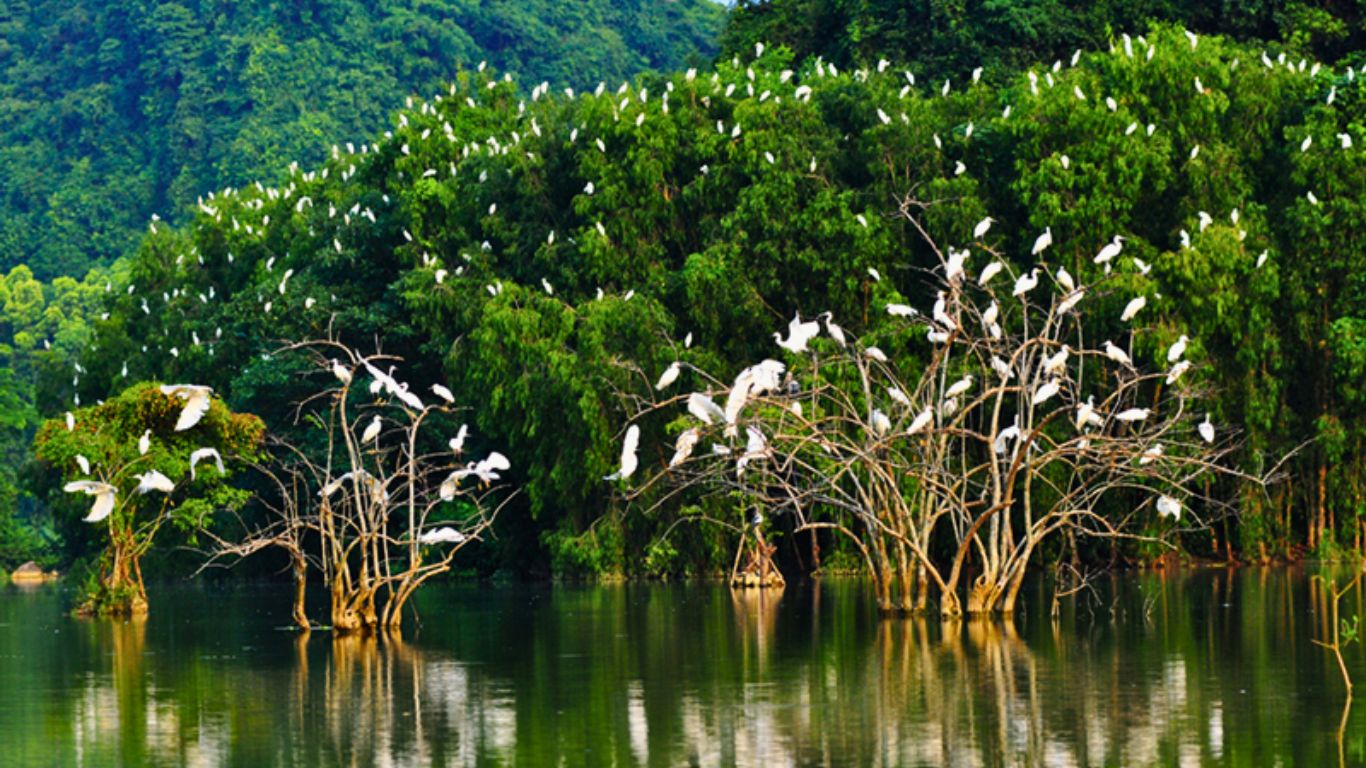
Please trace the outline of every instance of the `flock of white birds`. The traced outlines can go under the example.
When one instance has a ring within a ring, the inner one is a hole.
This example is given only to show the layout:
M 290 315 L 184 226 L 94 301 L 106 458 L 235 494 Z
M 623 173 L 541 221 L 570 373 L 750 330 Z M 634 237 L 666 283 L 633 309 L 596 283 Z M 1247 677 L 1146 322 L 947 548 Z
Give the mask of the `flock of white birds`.
M 368 159 L 396 150 L 395 170 L 401 184 L 444 178 L 467 194 L 487 201 L 486 217 L 497 218 L 499 201 L 491 197 L 488 168 L 468 160 L 503 156 L 534 166 L 543 160 L 535 142 L 585 143 L 604 155 L 621 151 L 621 128 L 596 136 L 586 123 L 545 128 L 525 98 L 518 102 L 514 127 L 477 138 L 458 135 L 452 123 L 458 110 L 482 108 L 474 93 L 462 96 L 455 85 L 421 102 L 411 97 L 396 115 L 397 125 L 374 143 L 333 145 L 330 160 L 320 170 L 304 172 L 291 163 L 287 183 L 279 187 L 255 185 L 212 193 L 198 202 L 199 212 L 224 226 L 230 244 L 222 256 L 228 269 L 250 273 L 257 288 L 238 291 L 270 316 L 282 301 L 292 313 L 320 311 L 322 320 L 336 308 L 336 295 L 309 286 L 299 290 L 292 281 L 313 257 L 303 253 L 275 253 L 266 239 L 273 226 L 292 216 L 302 222 L 314 242 L 328 243 L 337 254 L 345 254 L 357 228 L 373 228 L 381 222 L 373 204 L 362 199 L 364 188 L 338 186 L 355 198 L 351 205 L 326 200 L 326 217 L 314 213 L 314 195 L 323 195 L 328 177 L 346 184 Z M 613 123 L 642 129 L 653 115 L 668 115 L 675 91 L 687 87 L 685 98 L 719 114 L 735 116 L 738 102 L 808 103 L 821 80 L 840 76 L 837 67 L 817 59 L 805 72 L 757 70 L 736 58 L 707 76 L 691 69 L 656 92 L 624 82 L 612 92 L 603 82 L 587 94 L 564 88 L 563 98 L 598 100 L 609 105 Z M 212 282 L 203 254 L 192 246 L 174 254 L 173 273 L 180 284 L 140 293 L 136 284 L 123 288 L 146 318 L 160 313 L 169 334 L 173 325 L 183 335 L 141 352 L 179 358 L 185 350 L 206 347 L 209 356 L 224 333 L 220 326 L 202 336 L 192 321 L 198 308 L 232 297 Z M 737 435 L 733 417 L 748 399 L 776 388 L 784 366 L 770 359 L 739 374 L 725 409 L 694 393 L 688 409 L 705 424 L 726 422 L 730 436 Z M 425 243 L 405 227 L 401 235 L 437 286 L 480 265 L 480 255 L 494 250 L 488 239 L 458 256 L 454 267 L 424 249 Z M 1114 97 L 1085 92 L 1080 79 L 1069 83 L 1067 71 L 1079 64 L 1080 50 L 1069 59 L 1027 74 L 1030 95 L 1066 85 L 1078 101 L 1101 98 L 1112 113 L 1120 108 Z M 820 322 L 797 319 L 774 338 L 783 350 L 799 355 L 821 330 Z M 1315 78 L 1328 74 L 1320 64 L 1261 54 L 1261 66 L 1289 76 Z M 894 72 L 888 60 L 852 73 L 858 80 L 881 77 L 904 78 L 897 100 L 920 96 L 912 71 Z M 1112 53 L 1143 63 L 1156 60 L 1157 42 L 1124 34 Z M 91 480 L 72 483 L 67 489 L 97 495 L 93 520 L 106 516 L 114 503 L 110 487 Z M 195 422 L 194 409 L 207 408 L 207 389 L 184 386 L 173 393 L 187 401 L 180 424 Z M 620 469 L 609 478 L 626 479 L 635 471 L 639 435 L 634 426 L 627 433 Z M 1041 265 L 1018 274 L 1011 294 L 1024 301 L 1046 271 Z M 927 334 L 936 343 L 947 342 L 954 323 L 937 304 Z M 1064 269 L 1052 275 L 1069 296 L 1061 311 L 1072 310 L 1086 293 Z M 1125 237 L 1118 234 L 1093 257 L 1109 273 L 1123 251 Z M 1177 380 L 1188 368 L 1184 338 L 1170 350 L 1168 382 Z M 952 281 L 965 279 L 969 250 L 951 251 L 945 274 Z M 745 127 L 734 117 L 715 121 L 715 130 L 733 143 L 744 141 Z M 600 218 L 567 238 L 576 243 L 595 236 L 610 244 L 609 229 Z M 765 164 L 795 163 L 811 174 L 818 173 L 817 158 L 780 157 L 765 150 Z M 877 106 L 880 124 L 910 123 L 896 102 Z M 763 452 L 761 435 L 749 432 L 745 452 L 736 459 L 740 469 Z M 672 465 L 684 460 L 698 439 L 691 430 L 679 437 Z M 976 278 L 985 285 L 1008 267 L 994 258 Z M 1123 135 L 1151 138 L 1160 126 L 1132 122 Z M 484 479 L 494 477 L 507 461 L 462 469 Z M 1052 227 L 1045 227 L 1031 250 L 1036 259 L 1052 245 Z M 1132 364 L 1125 349 L 1106 341 L 1106 356 L 1123 366 Z M 1149 297 L 1137 296 L 1121 315 L 1127 323 L 1144 310 Z M 663 390 L 676 380 L 682 368 L 676 362 L 662 373 L 656 386 Z M 843 332 L 828 313 L 820 317 L 829 336 L 844 344 Z M 985 217 L 972 230 L 978 242 L 987 235 L 996 219 Z M 533 104 L 551 93 L 549 82 L 533 86 L 528 97 Z M 1051 380 L 1032 395 L 1036 402 L 1046 402 L 1057 390 Z M 911 422 L 910 434 L 928 427 L 933 416 L 927 411 Z M 1114 414 L 1119 421 L 1147 419 L 1146 408 Z M 910 317 L 918 313 L 905 304 L 888 304 L 890 315 Z M 391 392 L 411 407 L 422 407 L 405 386 Z M 153 476 L 139 486 L 141 492 L 162 491 L 167 485 Z M 503 294 L 503 282 L 492 278 L 484 287 L 493 298 Z M 1147 275 L 1151 266 L 1132 256 L 1128 262 L 1137 273 Z M 1353 147 L 1352 135 L 1340 132 L 1335 138 L 1343 151 Z M 948 98 L 954 85 L 947 79 L 931 91 Z M 884 351 L 872 346 L 864 351 L 872 360 L 887 361 Z M 1197 95 L 1211 92 L 1197 76 L 1192 84 Z M 581 194 L 592 199 L 598 187 L 589 179 Z M 865 214 L 850 212 L 860 227 L 872 226 Z M 1313 136 L 1305 136 L 1298 149 L 1305 153 L 1314 146 Z M 483 87 L 496 92 L 501 80 L 488 76 Z M 555 286 L 541 277 L 541 289 L 553 297 Z M 1192 51 L 1200 44 L 1197 35 L 1185 33 Z M 547 227 L 545 242 L 555 244 L 558 233 Z M 963 142 L 972 140 L 973 122 L 961 133 Z M 969 170 L 958 160 L 951 172 L 957 176 Z M 148 228 L 156 235 L 161 218 L 153 216 Z M 1214 220 L 1201 211 L 1201 231 Z M 1013 105 L 1005 105 L 999 117 L 1010 119 Z M 85 371 L 75 362 L 74 386 Z M 1270 256 L 1264 251 L 1255 262 L 1260 269 Z M 1182 247 L 1190 247 L 1190 234 L 1181 231 Z M 393 205 L 389 193 L 378 198 L 383 206 Z M 764 45 L 755 46 L 756 62 L 764 56 Z M 712 171 L 705 163 L 697 170 L 700 178 Z M 944 140 L 934 134 L 935 149 L 943 150 Z M 1207 417 L 1200 434 L 1213 434 Z M 980 80 L 981 68 L 970 73 L 973 84 Z M 1309 190 L 1305 198 L 1317 206 L 1319 199 Z M 883 277 L 871 267 L 868 274 L 875 282 Z M 1240 219 L 1236 209 L 1229 216 L 1236 228 Z M 1192 160 L 1201 150 L 1197 144 L 1188 150 Z M 1347 68 L 1347 81 L 1355 81 L 1356 72 Z M 1335 86 L 1326 97 L 1330 105 L 1336 96 Z M 450 401 L 449 390 L 433 392 Z M 126 362 L 120 376 L 130 375 Z

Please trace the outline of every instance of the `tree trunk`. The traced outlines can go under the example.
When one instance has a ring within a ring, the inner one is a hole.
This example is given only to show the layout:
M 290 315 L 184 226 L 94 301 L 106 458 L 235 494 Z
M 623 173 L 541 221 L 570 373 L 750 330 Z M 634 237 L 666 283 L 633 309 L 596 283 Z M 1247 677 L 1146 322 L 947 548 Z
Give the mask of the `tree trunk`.
M 292 619 L 295 625 L 307 632 L 310 628 L 310 623 L 305 611 L 305 601 L 307 581 L 307 565 L 301 554 L 291 553 L 295 591 L 292 609 Z
M 135 550 L 131 533 L 122 532 L 111 537 L 110 545 L 101 558 L 100 573 L 97 586 L 92 594 L 88 594 L 76 613 L 81 615 L 96 616 L 135 617 L 147 615 L 148 609 L 145 586 L 142 580 L 138 555 Z

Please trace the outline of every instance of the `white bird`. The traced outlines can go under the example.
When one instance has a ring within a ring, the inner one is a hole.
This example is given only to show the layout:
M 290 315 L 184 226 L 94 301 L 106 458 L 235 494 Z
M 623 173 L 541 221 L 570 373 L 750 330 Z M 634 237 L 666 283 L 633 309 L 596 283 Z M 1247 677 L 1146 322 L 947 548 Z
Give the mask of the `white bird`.
M 820 330 L 820 324 L 815 321 L 802 322 L 799 313 L 788 323 L 788 337 L 785 341 L 779 332 L 774 333 L 775 340 L 779 346 L 793 353 L 799 354 L 806 351 L 808 341 L 818 335 Z
M 1312 145 L 1313 138 L 1312 134 L 1306 136 L 1303 140 L 1300 145 L 1300 152 L 1307 152 Z
M 658 379 L 655 385 L 656 391 L 661 391 L 665 389 L 675 382 L 679 376 L 681 371 L 681 367 L 679 361 L 673 361 L 665 370 Z
M 945 266 L 945 279 L 951 283 L 956 283 L 960 281 L 965 274 L 965 263 L 969 253 L 966 249 L 957 251 L 950 249 L 949 256 Z
M 678 466 L 688 459 L 700 438 L 700 431 L 695 427 L 682 431 L 675 443 L 675 452 L 668 465 L 671 469 Z
M 190 454 L 189 467 L 192 480 L 196 479 L 196 467 L 199 462 L 207 459 L 212 458 L 220 475 L 225 474 L 225 470 L 222 458 L 219 451 L 211 447 L 206 447 L 195 450 Z
M 875 346 L 870 346 L 864 349 L 864 354 L 868 357 L 878 362 L 887 363 L 888 359 L 885 353 L 879 348 Z
M 914 435 L 919 433 L 932 423 L 934 412 L 933 408 L 927 408 L 919 414 L 913 420 L 906 433 L 908 435 Z
M 906 407 L 911 407 L 911 402 L 906 394 L 899 387 L 888 387 L 887 390 L 889 397 L 896 402 Z
M 908 305 L 897 303 L 890 303 L 886 306 L 886 310 L 889 315 L 901 317 L 912 318 L 919 314 L 917 310 Z
M 871 422 L 874 432 L 879 436 L 885 436 L 891 427 L 891 422 L 888 416 L 882 410 L 874 409 L 871 415 Z
M 1085 403 L 1079 404 L 1076 411 L 1075 426 L 1078 431 L 1082 430 L 1087 426 L 1099 426 L 1104 422 L 1099 414 L 1095 412 L 1094 401 L 1094 396 L 1090 396 Z
M 709 396 L 695 392 L 690 394 L 688 402 L 688 411 L 705 424 L 710 425 L 726 421 L 725 413 Z
M 1197 429 L 1202 439 L 1207 443 L 1213 444 L 1215 437 L 1215 429 L 1210 420 L 1210 415 L 1207 413 L 1204 421 L 1199 424 Z
M 1187 360 L 1183 360 L 1172 367 L 1168 373 L 1166 379 L 1167 385 L 1174 384 L 1193 364 Z
M 1036 266 L 1028 273 L 1024 273 L 1017 279 L 1013 290 L 1012 295 L 1016 297 L 1021 297 L 1038 285 L 1038 276 L 1040 269 Z
M 74 430 L 75 422 L 74 415 L 69 411 L 67 411 L 64 416 L 65 420 L 65 426 L 68 432 Z
M 987 234 L 995 220 L 988 216 L 979 221 L 975 226 L 973 232 L 973 238 L 979 240 Z
M 1131 366 L 1132 362 L 1129 356 L 1124 350 L 1107 340 L 1103 345 L 1105 354 L 1108 359 L 1126 366 Z
M 1045 228 L 1045 231 L 1037 237 L 1032 247 L 1031 254 L 1036 256 L 1052 245 L 1053 241 L 1053 237 L 1051 231 L 1051 226 Z
M 1175 363 L 1184 355 L 1189 339 L 1186 335 L 1182 334 L 1169 348 L 1166 355 L 1168 363 Z
M 999 314 L 999 305 L 994 299 L 989 306 L 984 312 L 981 319 L 984 326 L 992 326 L 996 321 Z
M 371 422 L 367 425 L 362 434 L 361 439 L 362 444 L 369 443 L 377 439 L 382 429 L 381 417 L 377 414 L 372 418 Z
M 1102 248 L 1093 259 L 1093 263 L 1098 264 L 1105 264 L 1109 262 L 1122 251 L 1122 242 L 1125 238 L 1119 235 L 1115 235 L 1112 241 L 1104 246 Z
M 475 475 L 482 484 L 487 485 L 500 478 L 498 472 L 509 469 L 511 465 L 507 458 L 502 454 L 495 451 L 486 458 L 478 462 L 470 462 L 465 468 L 455 471 L 442 484 L 439 491 L 442 499 L 448 501 L 454 498 L 455 490 L 464 477 Z
M 640 430 L 638 425 L 633 424 L 628 427 L 621 452 L 619 470 L 613 474 L 605 476 L 603 480 L 614 481 L 629 478 L 634 472 L 638 466 L 637 449 L 639 441 Z
M 1062 374 L 1070 354 L 1070 347 L 1065 343 L 1058 352 L 1044 359 L 1043 371 L 1047 374 L 1055 376 Z
M 351 371 L 334 358 L 331 362 L 331 371 L 338 380 L 344 385 L 350 384 L 353 378 Z
M 1038 386 L 1031 400 L 1031 405 L 1036 406 L 1041 405 L 1056 395 L 1060 390 L 1060 381 L 1056 378 Z
M 1162 517 L 1173 517 L 1179 520 L 1182 509 L 1181 503 L 1172 497 L 1165 495 L 1160 495 L 1156 504 L 1157 510 Z
M 1115 419 L 1122 422 L 1130 423 L 1145 420 L 1151 413 L 1151 409 L 1147 408 L 1130 408 L 1115 415 Z
M 828 311 L 819 316 L 825 320 L 827 331 L 833 340 L 842 348 L 847 347 L 847 338 L 842 328 L 833 321 L 833 313 Z
M 979 285 L 985 286 L 995 276 L 1004 269 L 1004 264 L 999 261 L 992 261 L 983 269 L 978 279 Z
M 1017 416 L 1013 424 L 999 432 L 993 444 L 994 452 L 999 455 L 1003 455 L 1006 451 L 1006 446 L 1009 441 L 1019 439 L 1021 434 Z
M 111 514 L 114 509 L 117 491 L 117 487 L 104 482 L 89 480 L 71 481 L 64 485 L 63 490 L 69 493 L 79 492 L 95 496 L 95 501 L 84 521 L 93 523 L 102 521 Z
M 448 388 L 440 384 L 432 384 L 430 388 L 433 393 L 449 404 L 453 404 L 455 401 L 453 394 Z
M 992 368 L 1002 380 L 1008 380 L 1014 377 L 1014 372 L 1006 362 L 997 356 L 992 355 L 990 362 Z
M 424 545 L 431 545 L 443 543 L 454 543 L 458 544 L 466 541 L 468 537 L 463 533 L 447 526 L 444 526 L 437 529 L 422 533 L 419 537 L 419 542 Z
M 154 491 L 162 493 L 171 493 L 176 486 L 167 476 L 156 470 L 149 470 L 148 472 L 134 476 L 139 480 L 136 489 L 137 493 L 144 494 Z
M 150 429 L 146 429 L 138 441 L 137 447 L 140 456 L 146 455 L 150 448 L 150 438 L 152 430 Z
M 76 454 L 75 459 L 83 474 L 87 475 L 90 474 L 90 462 L 84 455 Z
M 758 429 L 752 426 L 746 426 L 747 439 L 745 451 L 737 461 L 736 467 L 737 475 L 741 474 L 748 464 L 755 460 L 764 459 L 768 454 L 768 449 L 765 437 Z
M 1085 289 L 1074 291 L 1066 296 L 1057 306 L 1056 312 L 1060 315 L 1065 314 L 1070 311 L 1084 298 L 1086 293 Z
M 1156 443 L 1144 451 L 1140 457 L 1138 463 L 1142 467 L 1150 464 L 1159 459 L 1164 454 L 1165 450 L 1164 446 L 1160 443 Z
M 932 310 L 932 316 L 935 321 L 946 328 L 953 330 L 957 328 L 955 321 L 946 313 L 947 300 L 943 291 L 938 291 L 937 298 Z
M 174 385 L 161 385 L 160 390 L 165 395 L 178 397 L 186 402 L 179 415 L 174 431 L 182 431 L 187 430 L 195 426 L 209 410 L 213 391 L 210 387 L 198 385 L 174 384 Z
M 1266 262 L 1269 258 L 1269 251 L 1265 250 L 1260 253 L 1258 257 L 1255 265 L 1255 269 L 1259 269 L 1263 267 Z
M 448 441 L 448 446 L 453 454 L 457 454 L 463 453 L 463 446 L 468 434 L 468 424 L 462 424 L 458 431 L 456 436 L 452 438 Z
M 1121 321 L 1126 322 L 1130 321 L 1134 317 L 1146 306 L 1147 300 L 1145 296 L 1140 296 L 1128 302 L 1121 315 Z
M 945 393 L 944 398 L 947 399 L 955 398 L 969 391 L 973 385 L 974 377 L 970 374 L 966 374 L 959 380 L 952 385 Z
M 1076 286 L 1074 280 L 1064 267 L 1059 267 L 1056 276 L 1057 281 L 1063 288 L 1065 292 L 1070 293 L 1076 290 Z

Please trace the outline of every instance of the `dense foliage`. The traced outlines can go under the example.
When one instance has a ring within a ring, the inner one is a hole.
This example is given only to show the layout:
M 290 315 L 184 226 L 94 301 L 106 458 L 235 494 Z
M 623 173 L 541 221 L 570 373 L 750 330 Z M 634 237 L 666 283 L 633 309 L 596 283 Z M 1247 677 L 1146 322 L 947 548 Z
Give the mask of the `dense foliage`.
M 788 46 L 800 58 L 819 56 L 838 67 L 869 66 L 884 58 L 908 64 L 917 76 L 935 81 L 962 77 L 975 67 L 982 67 L 991 80 L 1005 80 L 1024 67 L 1069 57 L 1078 49 L 1100 49 L 1111 43 L 1118 32 L 1140 30 L 1153 21 L 1174 22 L 1202 34 L 1220 34 L 1239 39 L 1281 40 L 1319 58 L 1334 61 L 1366 47 L 1366 20 L 1357 4 L 1307 2 L 1303 0 L 1239 0 L 1218 3 L 1157 0 L 1087 2 L 1075 0 L 1018 0 L 1010 2 L 900 2 L 896 0 L 738 0 L 721 40 L 726 55 L 751 49 L 756 42 Z
M 745 14 L 801 8 L 800 4 L 770 3 L 739 10 L 730 33 L 731 55 L 700 71 L 644 75 L 626 86 L 567 93 L 473 67 L 414 98 L 368 143 L 346 126 L 320 128 L 333 143 L 321 164 L 289 165 L 293 150 L 260 157 L 280 175 L 203 198 L 184 227 L 153 223 L 132 260 L 60 290 L 36 283 L 43 308 L 77 301 L 82 310 L 62 316 L 81 366 L 38 347 L 53 333 L 36 334 L 23 354 L 41 396 L 16 399 L 5 424 L 105 396 L 139 379 L 179 379 L 212 384 L 235 406 L 285 427 L 305 391 L 289 362 L 269 354 L 279 341 L 319 337 L 330 325 L 350 341 L 402 356 L 415 381 L 447 381 L 471 410 L 472 448 L 506 451 L 525 494 L 499 518 L 503 565 L 561 572 L 685 572 L 730 565 L 718 528 L 673 523 L 708 516 L 723 500 L 645 499 L 628 515 L 618 489 L 600 479 L 616 466 L 624 392 L 640 388 L 677 358 L 717 372 L 780 354 L 770 335 L 798 311 L 808 318 L 824 311 L 894 355 L 925 356 L 930 343 L 895 330 L 883 310 L 890 301 L 928 308 L 934 294 L 922 271 L 939 263 L 900 212 L 913 207 L 947 244 L 965 244 L 982 216 L 998 220 L 987 241 L 1027 270 L 1033 238 L 1049 226 L 1056 242 L 1051 258 L 1087 285 L 1105 277 L 1120 291 L 1102 298 L 1086 339 L 1127 338 L 1118 296 L 1149 295 L 1136 356 L 1155 364 L 1180 333 L 1191 336 L 1192 376 L 1218 388 L 1211 420 L 1245 439 L 1236 465 L 1260 475 L 1278 457 L 1309 440 L 1270 497 L 1230 482 L 1208 492 L 1238 502 L 1240 517 L 1184 543 L 1195 553 L 1265 557 L 1359 541 L 1366 508 L 1360 469 L 1366 425 L 1366 293 L 1355 227 L 1365 195 L 1361 93 L 1352 69 L 1357 21 L 1296 4 L 1273 4 L 1242 16 L 1189 10 L 1001 6 L 1038 34 L 991 48 L 992 61 L 959 37 L 944 38 L 947 53 L 866 30 L 828 36 L 845 52 L 826 52 L 771 27 L 747 26 Z M 1232 36 L 1198 36 L 1161 24 L 1138 37 L 1132 19 L 1170 16 Z M 1091 259 L 1116 234 L 1127 238 L 1111 274 Z M 645 443 L 641 461 L 667 461 L 671 445 Z M 755 51 L 759 33 L 794 44 Z M 923 25 L 899 24 L 887 34 L 929 35 Z M 1238 38 L 1284 38 L 1270 45 Z M 1341 63 L 1320 67 L 1314 53 Z M 1088 45 L 1072 66 L 1070 49 Z
M 1325 437 L 1295 459 L 1293 480 L 1270 499 L 1235 486 L 1212 490 L 1229 498 L 1244 494 L 1240 527 L 1188 541 L 1195 550 L 1327 542 L 1360 531 L 1361 361 L 1362 269 L 1351 226 L 1366 191 L 1359 150 L 1336 135 L 1360 131 L 1360 97 L 1355 76 L 1260 48 L 1158 27 L 1145 38 L 1119 37 L 1113 51 L 1083 54 L 1075 67 L 1038 68 L 995 88 L 983 82 L 911 87 L 901 68 L 841 71 L 776 50 L 720 62 L 714 71 L 645 77 L 626 88 L 563 96 L 472 71 L 403 109 L 375 145 L 336 148 L 318 171 L 291 170 L 272 186 L 255 185 L 206 198 L 191 226 L 150 234 L 113 292 L 77 390 L 88 401 L 127 377 L 187 379 L 215 385 L 236 406 L 283 425 L 300 390 L 288 366 L 267 354 L 276 340 L 314 337 L 330 323 L 358 342 L 376 338 L 417 367 L 417 380 L 449 380 L 459 401 L 472 404 L 473 439 L 494 441 L 524 471 L 525 507 L 502 518 L 504 554 L 517 566 L 549 561 L 559 570 L 638 571 L 647 565 L 631 557 L 687 508 L 676 504 L 622 517 L 612 486 L 599 479 L 616 465 L 621 392 L 641 383 L 620 361 L 640 361 L 654 374 L 678 357 L 717 371 L 778 353 L 770 335 L 798 310 L 810 317 L 824 310 L 893 354 L 923 354 L 929 343 L 884 329 L 889 300 L 927 307 L 932 295 L 919 270 L 938 263 L 897 210 L 912 201 L 940 237 L 967 243 L 974 223 L 989 213 L 1000 222 L 988 240 L 1026 269 L 1034 236 L 1050 226 L 1056 245 L 1051 258 L 1087 284 L 1105 273 L 1091 258 L 1118 233 L 1127 237 L 1110 282 L 1151 297 L 1136 355 L 1154 362 L 1180 333 L 1190 334 L 1193 372 L 1221 388 L 1212 419 L 1243 430 L 1248 448 L 1237 459 L 1253 470 L 1307 438 Z M 666 571 L 715 566 L 717 550 L 703 538 L 652 552 L 648 567 Z M 1089 338 L 1126 338 L 1114 319 L 1086 328 Z M 1097 297 L 1099 317 L 1117 318 L 1120 298 Z M 669 446 L 646 444 L 644 461 L 662 461 Z
M 364 139 L 410 88 L 432 86 L 484 60 L 563 87 L 625 78 L 645 69 L 674 69 L 711 51 L 723 12 L 708 0 L 622 0 L 563 3 L 534 0 L 517 2 L 320 0 L 279 4 L 146 0 L 128 3 L 10 0 L 0 3 L 0 202 L 0 269 L 28 263 L 40 278 L 75 274 L 129 252 L 152 214 L 179 218 L 203 192 L 275 172 L 290 162 L 316 163 L 326 141 Z

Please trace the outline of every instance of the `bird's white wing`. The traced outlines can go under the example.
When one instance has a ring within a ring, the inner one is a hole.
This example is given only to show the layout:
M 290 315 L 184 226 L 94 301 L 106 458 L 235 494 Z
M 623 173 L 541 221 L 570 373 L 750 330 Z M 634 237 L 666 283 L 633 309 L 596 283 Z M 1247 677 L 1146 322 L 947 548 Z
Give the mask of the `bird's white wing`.
M 97 493 L 95 502 L 89 513 L 84 519 L 84 521 L 94 523 L 102 521 L 110 515 L 114 509 L 116 497 L 114 488 L 110 486 L 108 491 Z

